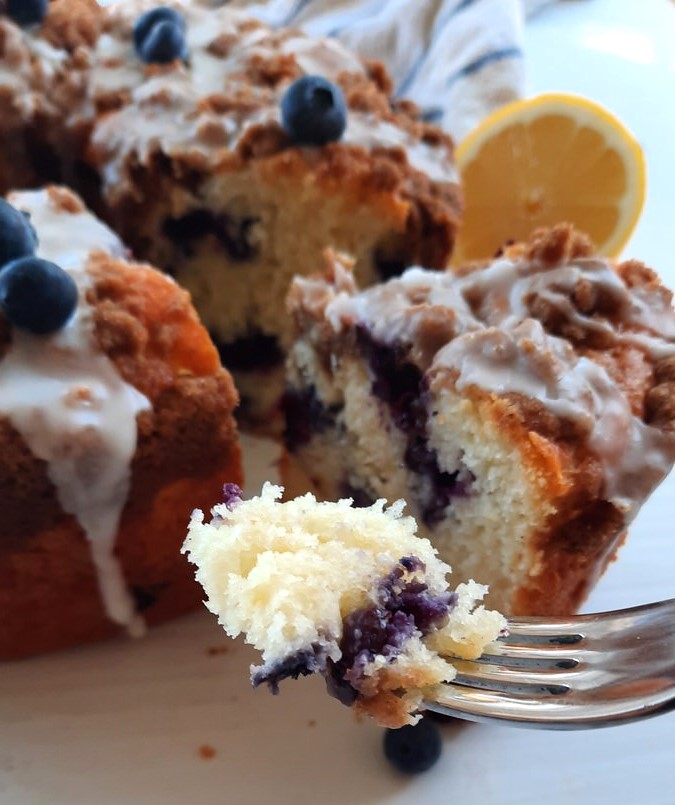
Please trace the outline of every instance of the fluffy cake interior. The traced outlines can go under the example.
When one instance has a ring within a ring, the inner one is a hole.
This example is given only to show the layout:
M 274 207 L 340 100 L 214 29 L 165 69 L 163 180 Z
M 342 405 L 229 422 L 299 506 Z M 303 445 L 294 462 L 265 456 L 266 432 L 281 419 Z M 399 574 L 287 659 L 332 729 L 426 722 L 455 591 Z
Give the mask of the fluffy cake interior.
M 369 369 L 363 361 L 346 359 L 333 374 L 330 398 L 335 411 L 333 422 L 295 450 L 304 468 L 320 468 L 314 476 L 310 470 L 289 491 L 298 493 L 309 480 L 321 497 L 331 500 L 349 494 L 364 506 L 381 497 L 397 499 L 405 495 L 419 524 L 420 533 L 432 541 L 444 557 L 451 556 L 454 570 L 461 578 L 490 578 L 490 604 L 500 609 L 512 607 L 511 590 L 527 584 L 532 562 L 525 545 L 512 535 L 540 530 L 550 513 L 544 494 L 553 484 L 522 460 L 521 448 L 481 406 L 449 390 L 428 397 L 428 452 L 420 461 L 436 461 L 437 467 L 419 466 L 412 454 L 415 448 L 393 421 L 389 410 L 371 395 Z M 318 404 L 329 408 L 324 399 Z
M 413 721 L 426 689 L 454 677 L 454 669 L 435 650 L 473 658 L 504 629 L 504 618 L 477 605 L 486 589 L 470 581 L 451 592 L 446 577 L 450 568 L 438 559 L 431 543 L 416 536 L 416 525 L 412 517 L 402 517 L 403 501 L 385 509 L 384 499 L 367 508 L 354 508 L 350 499 L 319 503 L 311 494 L 281 503 L 282 489 L 266 483 L 261 496 L 242 502 L 233 486 L 226 489 L 226 502 L 214 508 L 212 523 L 205 523 L 202 512 L 195 512 L 183 550 L 197 567 L 196 577 L 207 593 L 207 605 L 231 637 L 241 634 L 262 653 L 264 665 L 251 670 L 254 684 L 268 683 L 275 692 L 281 679 L 322 672 L 334 696 L 392 727 Z
M 143 216 L 118 221 L 122 230 L 128 233 L 135 250 L 156 264 L 164 266 L 190 294 L 220 351 L 224 362 L 237 378 L 243 405 L 254 419 L 265 416 L 278 397 L 282 382 L 283 355 L 290 342 L 290 325 L 283 301 L 294 274 L 308 275 L 315 269 L 316 257 L 328 243 L 338 244 L 356 257 L 356 273 L 363 285 L 370 285 L 380 277 L 376 265 L 379 245 L 405 226 L 405 216 L 402 206 L 383 196 L 379 203 L 365 203 L 356 196 L 317 184 L 312 174 L 267 180 L 255 165 L 248 170 L 209 178 L 193 193 L 168 183 L 151 204 L 145 204 Z

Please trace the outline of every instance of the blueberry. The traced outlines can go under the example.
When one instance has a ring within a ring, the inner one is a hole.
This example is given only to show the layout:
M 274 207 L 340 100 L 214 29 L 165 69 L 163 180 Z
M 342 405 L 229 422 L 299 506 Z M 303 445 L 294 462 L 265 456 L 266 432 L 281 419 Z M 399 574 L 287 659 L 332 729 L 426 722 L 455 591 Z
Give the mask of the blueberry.
M 46 15 L 47 12 L 48 0 L 6 0 L 6 12 L 9 17 L 21 27 L 41 23 Z
M 341 139 L 346 127 L 347 111 L 345 99 L 341 89 L 320 76 L 304 76 L 293 83 L 286 91 L 281 100 L 281 110 L 282 124 L 287 133 L 299 144 L 308 145 L 320 145 Z
M 384 749 L 385 755 L 390 762 L 398 771 L 408 774 L 417 774 L 428 770 L 437 762 L 440 757 L 442 749 L 442 739 L 439 727 L 433 722 L 427 719 L 422 719 L 419 723 L 413 726 L 405 726 L 399 729 L 387 729 L 384 736 Z
M 28 216 L 0 198 L 0 268 L 11 261 L 34 254 L 37 244 L 37 238 Z
M 226 483 L 223 488 L 223 502 L 228 509 L 232 510 L 236 505 L 242 501 L 242 490 L 236 483 Z
M 0 273 L 0 308 L 12 325 L 39 335 L 45 335 L 61 329 L 73 315 L 77 304 L 78 292 L 76 284 L 70 275 L 53 263 L 34 257 L 25 257 L 8 263 Z
M 170 7 L 160 6 L 149 11 L 141 15 L 137 20 L 134 26 L 133 33 L 133 40 L 136 51 L 140 54 L 141 49 L 144 42 L 154 27 L 161 22 L 172 22 L 183 31 L 185 31 L 185 21 L 182 15 L 177 11 Z
M 187 56 L 187 47 L 183 29 L 173 22 L 169 21 L 163 21 L 155 25 L 143 41 L 139 53 L 142 61 L 148 64 L 168 64 L 178 59 L 185 60 Z

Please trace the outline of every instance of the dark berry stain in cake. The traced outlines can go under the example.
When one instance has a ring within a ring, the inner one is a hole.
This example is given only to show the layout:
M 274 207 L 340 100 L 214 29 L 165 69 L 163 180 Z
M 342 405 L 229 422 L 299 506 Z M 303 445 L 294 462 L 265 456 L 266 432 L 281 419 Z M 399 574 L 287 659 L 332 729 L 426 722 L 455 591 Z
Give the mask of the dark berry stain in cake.
M 450 612 L 457 602 L 457 595 L 453 592 L 447 592 L 437 595 L 431 593 L 426 583 L 421 577 L 426 569 L 424 563 L 416 557 L 404 557 L 389 575 L 378 584 L 374 602 L 368 606 L 350 613 L 344 620 L 342 639 L 340 643 L 341 657 L 337 663 L 329 659 L 327 665 L 327 683 L 329 692 L 343 703 L 348 705 L 353 703 L 365 678 L 368 666 L 379 656 L 392 660 L 400 654 L 406 642 L 415 634 L 426 635 L 444 625 Z
M 279 693 L 279 683 L 288 678 L 297 679 L 301 676 L 307 676 L 319 672 L 325 672 L 327 661 L 327 648 L 321 644 L 314 644 L 309 648 L 300 650 L 276 662 L 253 668 L 250 679 L 254 688 L 266 683 L 273 694 Z
M 387 254 L 380 250 L 376 250 L 374 257 L 374 263 L 380 278 L 384 281 L 400 276 L 406 269 L 409 265 L 409 260 L 403 257 Z
M 231 342 L 224 342 L 220 340 L 217 334 L 211 333 L 212 338 L 217 348 L 224 366 L 231 370 L 237 371 L 272 370 L 281 364 L 283 360 L 283 354 L 276 337 L 259 332 Z
M 242 490 L 236 483 L 226 483 L 223 488 L 223 502 L 227 509 L 231 510 L 242 501 Z
M 208 236 L 215 236 L 221 244 L 232 261 L 239 262 L 249 261 L 256 257 L 258 251 L 253 238 L 253 229 L 258 220 L 253 217 L 237 217 L 223 213 L 215 214 L 206 210 L 195 210 L 179 218 L 170 218 L 164 221 L 163 230 L 166 237 L 170 240 L 188 257 L 194 256 L 196 243 Z
M 156 604 L 158 599 L 167 586 L 166 583 L 142 586 L 132 586 L 130 589 L 135 604 L 136 610 L 140 613 L 144 612 Z
M 325 430 L 334 424 L 339 406 L 325 406 L 319 398 L 313 385 L 302 389 L 294 388 L 287 388 L 282 399 L 282 409 L 285 420 L 284 440 L 287 448 L 290 452 L 294 452 L 300 447 L 310 441 L 314 435 Z
M 393 422 L 408 438 L 403 459 L 408 469 L 428 479 L 430 490 L 419 503 L 423 522 L 429 527 L 433 527 L 443 519 L 445 511 L 454 498 L 467 496 L 472 478 L 468 471 L 445 472 L 439 468 L 437 452 L 428 445 L 427 431 L 428 411 L 428 389 L 422 371 L 407 359 L 406 353 L 401 345 L 389 346 L 376 341 L 364 327 L 358 327 L 357 332 L 357 343 L 369 366 L 372 376 L 371 387 L 373 395 L 388 406 Z
M 375 503 L 375 499 L 367 492 L 361 488 L 353 486 L 348 482 L 346 482 L 341 485 L 341 497 L 346 498 L 352 498 L 354 508 L 366 508 L 371 506 Z

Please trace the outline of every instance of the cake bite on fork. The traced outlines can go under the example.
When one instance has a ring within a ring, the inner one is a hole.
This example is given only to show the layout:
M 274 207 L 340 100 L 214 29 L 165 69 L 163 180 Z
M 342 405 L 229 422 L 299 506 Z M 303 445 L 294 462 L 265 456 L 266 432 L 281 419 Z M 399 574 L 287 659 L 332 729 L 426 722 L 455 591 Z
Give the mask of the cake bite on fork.
M 475 659 L 505 629 L 505 620 L 499 613 L 486 610 L 480 602 L 487 589 L 471 580 L 453 588 L 446 578 L 451 569 L 439 559 L 429 541 L 417 536 L 415 520 L 404 515 L 402 500 L 387 508 L 383 499 L 366 508 L 355 508 L 349 498 L 333 503 L 319 502 L 310 494 L 281 503 L 282 488 L 266 483 L 260 496 L 243 501 L 238 486 L 227 485 L 224 502 L 214 508 L 212 520 L 206 523 L 202 512 L 195 511 L 183 550 L 197 567 L 197 578 L 207 594 L 207 606 L 232 638 L 244 633 L 248 642 L 262 652 L 263 664 L 250 670 L 253 686 L 265 684 L 276 693 L 282 680 L 319 673 L 325 677 L 329 693 L 358 712 L 372 716 L 383 726 L 397 727 L 416 722 L 423 698 L 438 695 L 436 687 L 455 678 L 455 667 L 440 654 Z

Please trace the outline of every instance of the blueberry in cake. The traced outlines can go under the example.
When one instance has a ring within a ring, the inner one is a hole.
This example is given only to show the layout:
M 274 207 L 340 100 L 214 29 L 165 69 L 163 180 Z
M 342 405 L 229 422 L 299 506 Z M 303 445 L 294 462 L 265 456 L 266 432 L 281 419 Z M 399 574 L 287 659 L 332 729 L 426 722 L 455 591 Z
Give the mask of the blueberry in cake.
M 208 606 L 231 637 L 242 635 L 262 653 L 263 665 L 250 669 L 253 686 L 267 684 L 276 693 L 282 680 L 317 673 L 324 675 L 329 692 L 343 703 L 391 728 L 416 722 L 425 693 L 454 677 L 456 669 L 438 653 L 474 659 L 505 627 L 504 618 L 478 604 L 486 589 L 472 581 L 451 590 L 446 577 L 451 568 L 439 560 L 429 541 L 416 536 L 415 520 L 402 516 L 402 500 L 387 508 L 383 499 L 366 508 L 355 508 L 349 498 L 335 503 L 317 501 L 311 494 L 281 503 L 282 489 L 266 483 L 260 496 L 244 501 L 236 485 L 226 486 L 223 503 L 213 509 L 211 522 L 205 522 L 203 512 L 195 510 L 183 550 L 197 567 L 196 576 L 206 592 Z
M 36 25 L 42 22 L 47 12 L 48 0 L 6 0 L 6 9 L 7 15 L 17 23 L 22 26 Z
M 422 532 L 461 578 L 479 578 L 490 586 L 489 604 L 508 614 L 569 614 L 578 607 L 616 552 L 640 506 L 670 470 L 675 460 L 675 316 L 671 296 L 651 270 L 635 260 L 616 265 L 594 255 L 589 242 L 566 225 L 535 234 L 529 243 L 512 245 L 490 265 L 469 267 L 455 275 L 412 268 L 381 286 L 359 291 L 346 260 L 329 254 L 325 277 L 295 279 L 289 298 L 296 333 L 289 359 L 283 482 L 294 495 L 311 487 L 321 498 L 332 499 L 348 494 L 365 506 L 378 498 L 407 500 Z
M 410 262 L 441 269 L 449 262 L 460 212 L 460 197 L 450 137 L 422 121 L 412 104 L 393 100 L 391 82 L 380 65 L 362 61 L 334 40 L 316 40 L 290 29 L 273 30 L 228 7 L 208 8 L 196 2 L 158 4 L 149 0 L 121 0 L 102 11 L 102 31 L 92 52 L 86 100 L 69 117 L 88 129 L 87 162 L 100 180 L 104 214 L 137 255 L 170 272 L 190 293 L 242 395 L 242 413 L 268 424 L 283 389 L 283 361 L 291 330 L 283 302 L 293 275 L 314 272 L 322 250 L 329 244 L 352 254 L 359 283 L 366 285 L 395 274 Z
M 232 413 L 238 399 L 232 383 L 185 293 L 171 279 L 146 265 L 130 262 L 119 238 L 84 208 L 80 199 L 65 189 L 50 187 L 44 190 L 12 193 L 0 206 L 0 496 L 0 659 L 7 660 L 96 640 L 126 631 L 137 636 L 149 625 L 198 607 L 201 594 L 178 551 L 185 535 L 182 523 L 198 499 L 204 506 L 216 498 L 225 481 L 241 481 L 239 449 Z

